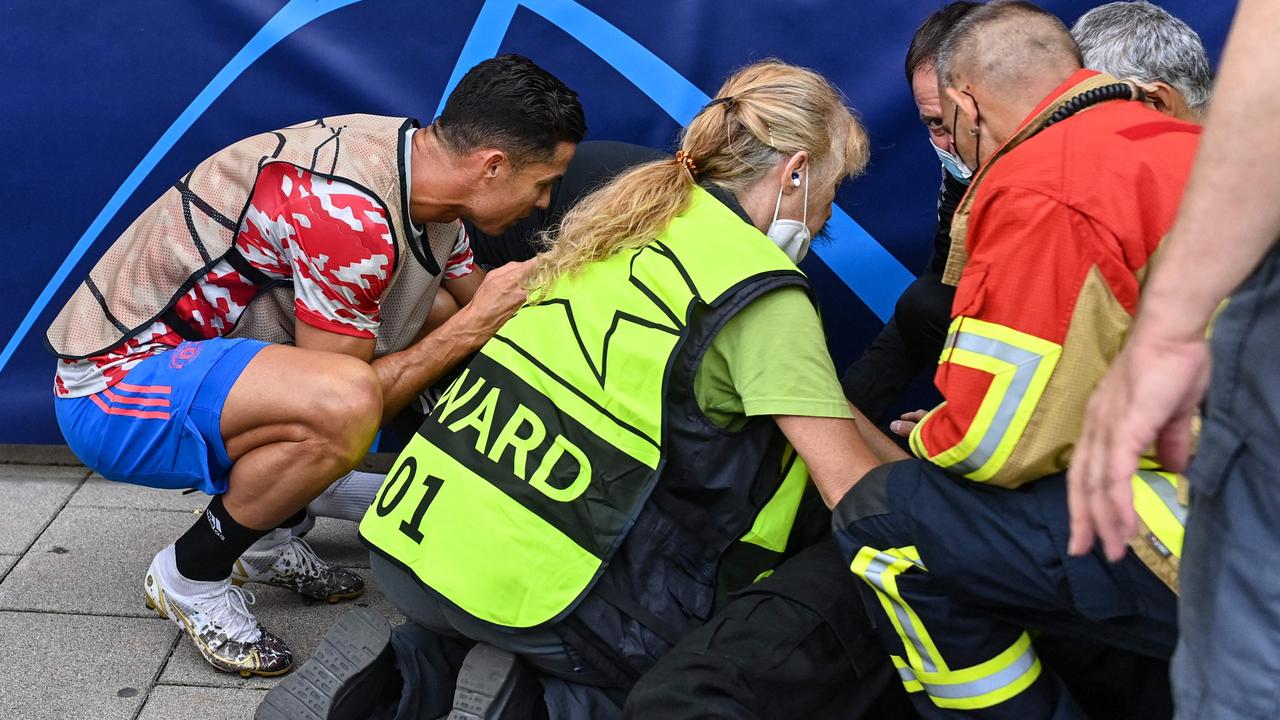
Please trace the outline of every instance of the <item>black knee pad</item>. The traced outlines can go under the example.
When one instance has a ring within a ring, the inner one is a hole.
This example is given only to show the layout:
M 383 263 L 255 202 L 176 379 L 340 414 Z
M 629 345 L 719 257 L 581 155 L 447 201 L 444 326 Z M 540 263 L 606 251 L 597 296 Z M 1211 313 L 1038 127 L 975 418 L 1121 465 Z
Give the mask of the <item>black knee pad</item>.
M 899 463 L 878 466 L 865 475 L 844 497 L 833 510 L 832 523 L 836 531 L 846 528 L 853 523 L 868 517 L 890 513 L 888 493 L 889 483 L 892 472 Z

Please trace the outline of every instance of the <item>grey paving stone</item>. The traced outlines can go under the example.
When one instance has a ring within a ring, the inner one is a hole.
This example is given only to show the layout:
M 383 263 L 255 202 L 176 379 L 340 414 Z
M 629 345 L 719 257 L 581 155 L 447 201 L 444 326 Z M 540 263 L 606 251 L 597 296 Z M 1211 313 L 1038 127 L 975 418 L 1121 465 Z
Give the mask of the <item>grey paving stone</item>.
M 0 587 L 0 609 L 49 611 L 153 618 L 153 613 L 145 608 L 142 587 L 145 571 L 157 551 L 180 536 L 194 522 L 191 514 L 179 512 L 68 507 L 64 509 L 13 569 Z
M 0 514 L 0 553 L 23 554 L 88 473 L 84 468 L 13 465 L 0 465 L 0 508 L 4 508 L 4 513 Z
M 36 445 L 28 444 L 24 445 L 6 444 L 0 446 L 0 463 L 10 463 L 34 465 L 61 465 L 78 466 L 82 464 L 66 445 Z
M 251 720 L 266 690 L 157 685 L 147 699 L 138 720 Z
M 357 604 L 363 603 L 388 618 L 393 626 L 404 622 L 404 618 L 377 588 L 371 586 L 361 598 L 334 604 L 305 600 L 293 593 L 279 588 L 259 585 L 248 585 L 256 597 L 256 604 L 250 608 L 264 627 L 284 640 L 293 650 L 296 667 L 300 667 L 310 656 L 322 636 L 337 619 Z M 271 688 L 279 678 L 259 678 L 243 679 L 236 675 L 215 671 L 199 654 L 190 641 L 184 638 L 180 641 L 160 679 L 161 684 L 186 685 L 204 685 L 237 688 Z M 362 576 L 369 582 L 369 571 L 359 570 Z
M 0 483 L 6 483 L 10 481 L 28 482 L 73 480 L 77 482 L 89 475 L 90 471 L 82 466 L 31 465 L 27 464 L 0 464 Z
M 6 572 L 16 563 L 20 556 L 16 555 L 0 555 L 0 577 L 3 577 Z
M 369 568 L 369 551 L 358 539 L 358 523 L 334 518 L 317 518 L 316 526 L 303 538 L 312 547 L 320 557 L 330 563 L 345 567 L 362 568 Z
M 177 633 L 176 627 L 163 621 L 126 618 L 109 618 L 37 613 L 0 612 L 0 666 L 11 670 L 0 675 L 0 703 L 5 717 L 33 720 L 131 720 L 146 699 L 148 687 L 169 654 Z
M 180 490 L 166 490 L 110 481 L 95 473 L 85 482 L 68 503 L 68 507 L 90 507 L 129 508 L 146 510 L 199 511 L 207 507 L 210 497 L 200 492 L 185 494 Z

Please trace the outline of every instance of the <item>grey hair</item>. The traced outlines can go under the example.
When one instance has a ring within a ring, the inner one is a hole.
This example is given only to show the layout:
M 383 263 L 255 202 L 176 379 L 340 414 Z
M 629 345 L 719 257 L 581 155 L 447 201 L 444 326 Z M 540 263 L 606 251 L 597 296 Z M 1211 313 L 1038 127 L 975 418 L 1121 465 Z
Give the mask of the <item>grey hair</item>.
M 1179 90 L 1194 113 L 1201 116 L 1207 108 L 1212 93 L 1213 73 L 1206 51 L 1198 34 L 1184 22 L 1163 9 L 1144 0 L 1133 2 L 1113 2 L 1093 9 L 1081 16 L 1071 31 L 1082 51 L 1086 67 L 1143 83 L 1163 82 Z

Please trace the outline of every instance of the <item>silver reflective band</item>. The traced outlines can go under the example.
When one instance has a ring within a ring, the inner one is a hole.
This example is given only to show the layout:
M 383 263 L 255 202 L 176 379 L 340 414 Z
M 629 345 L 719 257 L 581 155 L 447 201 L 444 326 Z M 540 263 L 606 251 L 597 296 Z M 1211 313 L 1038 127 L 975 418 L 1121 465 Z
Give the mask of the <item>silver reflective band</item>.
M 1043 356 L 1001 341 L 966 332 L 954 332 L 948 338 L 947 342 L 949 346 L 1006 362 L 1014 367 L 1014 375 L 990 423 L 977 447 L 964 458 L 946 468 L 962 475 L 975 472 L 986 464 L 994 454 L 1008 430 L 1017 411 L 1031 384 L 1042 361 Z
M 1177 501 L 1177 488 L 1170 479 L 1159 473 L 1151 471 L 1139 471 L 1135 474 L 1147 484 L 1182 526 L 1186 525 L 1187 508 Z
M 901 666 L 895 667 L 903 683 L 919 683 L 930 696 L 945 699 L 970 699 L 995 692 L 1015 682 L 1033 668 L 1037 658 L 1032 645 L 1028 644 L 1027 648 L 1009 665 L 1000 671 L 984 678 L 962 683 L 943 683 L 922 681 L 909 666 Z
M 951 684 L 941 684 L 934 682 L 921 681 L 922 686 L 931 697 L 947 699 L 960 699 L 973 698 L 989 694 L 1012 684 L 1033 668 L 1037 659 L 1033 646 L 1029 644 L 1026 650 L 1004 669 L 986 677 L 967 682 Z
M 899 559 L 883 553 L 877 553 L 866 569 L 864 579 L 875 587 L 883 597 L 887 599 L 894 608 L 894 612 L 903 631 L 908 637 L 924 665 L 924 669 L 929 672 L 937 672 L 937 666 L 930 656 L 926 647 L 919 635 L 905 609 L 900 604 L 886 589 L 882 576 L 884 571 Z

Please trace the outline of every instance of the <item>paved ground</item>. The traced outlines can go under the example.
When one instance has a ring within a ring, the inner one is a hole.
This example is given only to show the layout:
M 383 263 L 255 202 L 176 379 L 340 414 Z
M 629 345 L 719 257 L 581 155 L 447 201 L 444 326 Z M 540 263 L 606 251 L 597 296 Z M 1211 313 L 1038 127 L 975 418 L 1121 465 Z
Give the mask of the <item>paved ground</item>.
M 0 464 L 0 668 L 0 717 L 36 720 L 231 720 L 251 717 L 272 679 L 246 679 L 213 671 L 171 622 L 161 619 L 143 605 L 142 578 L 155 552 L 187 529 L 208 498 L 109 482 L 77 465 L 56 449 L 10 448 L 0 450 L 0 462 L 17 460 L 44 464 Z M 306 601 L 284 590 L 251 585 L 258 600 L 253 608 L 262 623 L 292 646 L 298 666 L 305 662 L 324 631 L 353 603 L 376 609 L 396 623 L 403 621 L 373 584 L 362 598 L 336 605 Z M 368 558 L 355 537 L 355 523 L 322 519 L 307 539 L 322 557 L 368 576 Z

